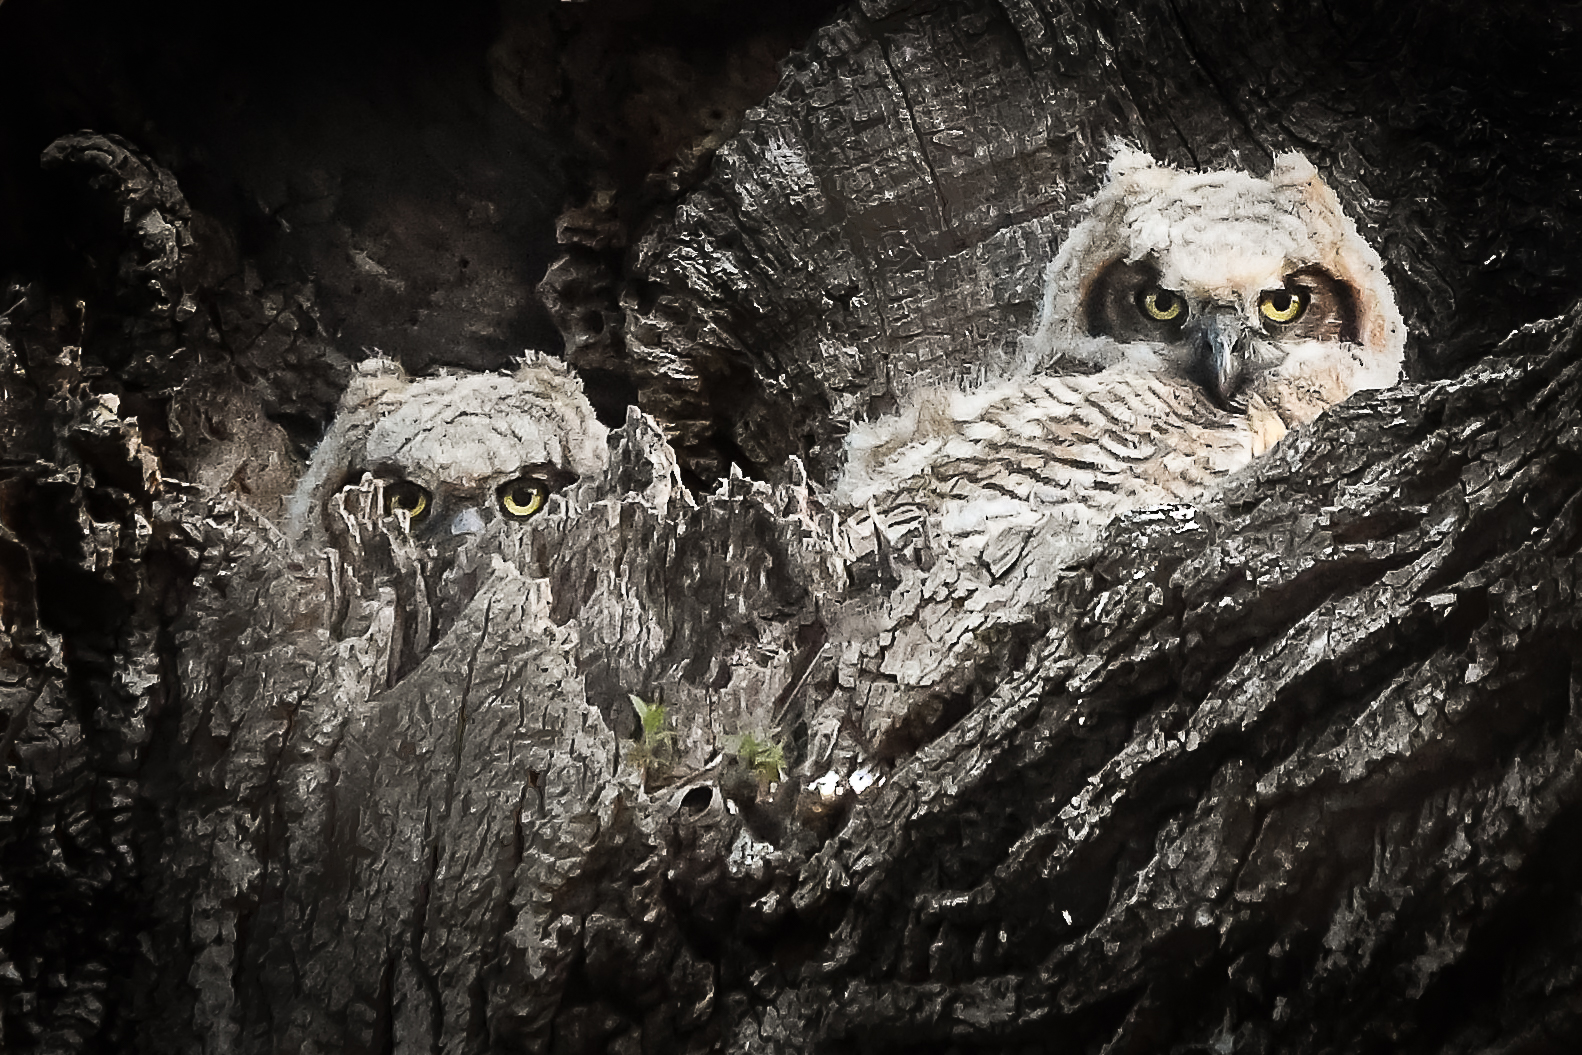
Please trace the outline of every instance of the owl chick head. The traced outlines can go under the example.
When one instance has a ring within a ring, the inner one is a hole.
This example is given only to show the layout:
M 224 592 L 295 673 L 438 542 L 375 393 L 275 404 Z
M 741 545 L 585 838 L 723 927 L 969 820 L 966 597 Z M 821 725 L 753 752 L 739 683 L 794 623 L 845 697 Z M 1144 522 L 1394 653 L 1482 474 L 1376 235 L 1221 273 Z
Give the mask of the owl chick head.
M 371 473 L 381 484 L 387 514 L 405 510 L 414 536 L 432 540 L 479 531 L 497 518 L 524 520 L 540 512 L 548 496 L 582 476 L 601 471 L 607 463 L 607 429 L 599 423 L 576 375 L 552 357 L 534 353 L 512 374 L 448 375 L 411 381 L 391 359 L 375 358 L 363 362 L 343 396 L 336 417 L 287 508 L 293 537 L 321 534 L 331 496 Z
M 1048 270 L 1040 329 L 1023 343 L 1023 368 L 1043 371 L 1059 363 L 1086 370 L 1120 365 L 1191 378 L 1220 406 L 1237 407 L 1245 396 L 1266 389 L 1288 422 L 1306 420 L 1358 389 L 1386 387 L 1398 380 L 1406 331 L 1377 253 L 1364 241 L 1314 167 L 1298 153 L 1279 155 L 1266 179 L 1238 171 L 1183 172 L 1135 149 L 1123 148 L 1111 160 L 1108 183 L 1085 205 L 1086 218 L 1073 229 Z

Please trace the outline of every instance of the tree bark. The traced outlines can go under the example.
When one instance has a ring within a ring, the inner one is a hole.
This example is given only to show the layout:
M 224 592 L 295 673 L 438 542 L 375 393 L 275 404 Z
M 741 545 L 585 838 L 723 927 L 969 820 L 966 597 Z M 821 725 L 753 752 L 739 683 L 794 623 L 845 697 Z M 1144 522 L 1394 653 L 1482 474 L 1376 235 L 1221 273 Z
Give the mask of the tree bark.
M 537 28 L 569 57 L 614 46 L 592 21 L 516 4 L 473 58 L 532 131 L 446 143 L 445 207 L 415 222 L 398 183 L 359 184 L 310 148 L 277 162 L 314 186 L 266 236 L 176 179 L 180 153 L 88 132 L 56 139 L 42 157 L 74 265 L 21 255 L 0 311 L 0 762 L 0 1046 L 9 1051 L 634 1051 L 1563 1052 L 1582 1042 L 1582 862 L 1571 838 L 1582 804 L 1576 554 L 1582 539 L 1582 309 L 1575 309 L 1574 31 L 1550 11 L 1452 6 L 1435 18 L 1393 7 L 862 0 L 821 27 L 760 105 L 743 113 L 768 37 L 731 37 L 732 73 L 634 46 L 664 83 L 700 83 L 723 116 L 704 119 L 650 86 L 624 98 L 583 68 L 564 96 L 532 92 Z M 1317 162 L 1384 257 L 1412 329 L 1411 382 L 1337 406 L 1200 502 L 1121 516 L 1095 550 L 1051 577 L 1018 563 L 968 571 L 930 595 L 926 553 L 852 554 L 825 491 L 846 425 L 918 383 L 975 377 L 1031 327 L 1046 263 L 1118 136 L 1183 165 L 1260 167 L 1288 148 Z M 489 532 L 438 562 L 353 490 L 333 545 L 294 547 L 273 525 L 307 433 L 329 412 L 359 340 L 396 332 L 409 309 L 462 366 L 500 366 L 502 343 L 536 328 L 520 292 L 550 254 L 549 220 L 489 168 L 504 142 L 562 135 L 533 162 L 532 187 L 563 180 L 558 150 L 587 163 L 540 293 L 603 412 L 620 415 L 611 464 L 517 530 Z M 645 127 L 667 129 L 625 154 L 587 146 L 601 119 Z M 462 311 L 466 279 L 434 269 L 458 253 L 476 260 L 493 293 Z M 509 224 L 464 223 L 507 200 Z M 644 732 L 633 697 L 662 717 Z M 490 320 L 467 345 L 471 309 Z

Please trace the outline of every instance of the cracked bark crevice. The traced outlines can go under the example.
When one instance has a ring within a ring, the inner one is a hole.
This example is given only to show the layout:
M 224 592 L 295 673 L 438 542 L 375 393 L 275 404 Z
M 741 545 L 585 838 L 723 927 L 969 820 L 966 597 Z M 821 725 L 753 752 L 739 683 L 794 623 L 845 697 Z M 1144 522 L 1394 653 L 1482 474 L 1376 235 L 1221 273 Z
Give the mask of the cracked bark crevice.
M 1582 253 L 1555 236 L 1581 217 L 1568 112 L 1578 43 L 1555 14 L 1456 2 L 1428 23 L 1343 0 L 1307 10 L 1109 0 L 864 1 L 791 53 L 722 0 L 648 21 L 628 8 L 510 3 L 489 25 L 393 17 L 355 25 L 355 54 L 319 16 L 303 63 L 266 27 L 216 50 L 202 13 L 158 24 L 92 0 L 0 4 L 0 87 L 16 82 L 18 134 L 0 147 L 0 251 L 18 231 L 30 252 L 0 261 L 0 605 L 0 1047 L 20 1052 L 179 1051 L 845 1052 L 1074 1050 L 1165 1053 L 1492 1055 L 1582 1047 L 1580 876 L 1582 484 Z M 1414 383 L 1337 406 L 1198 504 L 1127 516 L 927 685 L 883 667 L 921 646 L 872 643 L 857 610 L 883 607 L 944 542 L 889 542 L 861 568 L 844 557 L 819 480 L 837 469 L 843 428 L 914 386 L 973 375 L 1035 324 L 1044 269 L 1117 139 L 1213 168 L 1304 149 L 1383 251 L 1414 337 Z M 613 425 L 637 375 L 685 449 L 679 462 L 655 420 L 626 415 L 607 478 L 579 480 L 564 512 L 453 544 L 469 571 L 450 579 L 390 523 L 361 520 L 323 552 L 294 549 L 268 521 L 364 345 L 385 347 L 412 366 L 496 367 L 530 339 L 534 272 L 562 249 L 583 262 L 538 288 Z M 647 780 L 631 756 L 629 692 L 664 702 L 680 760 L 670 780 Z M 772 788 L 736 756 L 744 732 L 780 740 L 789 768 Z M 708 169 L 704 140 L 745 114 Z M 158 87 L 190 64 L 203 92 Z M 138 144 L 77 129 L 145 128 Z M 70 14 L 69 47 L 45 32 Z M 510 97 L 480 95 L 484 69 Z
M 954 233 L 950 210 L 938 173 L 931 158 L 928 143 L 919 124 L 916 112 L 904 81 L 896 67 L 891 52 L 894 45 L 889 39 L 879 44 L 891 82 L 900 98 L 908 127 L 917 145 L 917 155 L 929 174 L 929 179 L 937 202 L 940 231 L 947 233 Z
M 1191 59 L 1192 66 L 1208 80 L 1225 109 L 1241 127 L 1251 143 L 1257 145 L 1267 158 L 1272 159 L 1277 152 L 1261 139 L 1233 92 L 1228 89 L 1221 77 L 1217 76 L 1212 65 L 1205 62 L 1193 38 L 1192 24 L 1181 12 L 1179 0 L 1167 0 L 1180 39 Z M 1188 143 L 1187 137 L 1182 136 L 1183 146 Z M 1195 165 L 1199 163 L 1194 155 L 1193 160 Z

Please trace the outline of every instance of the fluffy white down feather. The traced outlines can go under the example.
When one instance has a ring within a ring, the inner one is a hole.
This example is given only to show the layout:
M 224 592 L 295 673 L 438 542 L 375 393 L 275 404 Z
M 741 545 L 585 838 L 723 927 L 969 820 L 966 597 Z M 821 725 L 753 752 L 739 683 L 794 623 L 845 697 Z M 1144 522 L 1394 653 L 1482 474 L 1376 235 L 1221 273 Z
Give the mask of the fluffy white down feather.
M 1044 306 L 1037 332 L 1023 339 L 1020 358 L 998 379 L 970 391 L 944 386 L 913 392 L 892 415 L 854 426 L 846 439 L 846 462 L 833 494 L 850 518 L 846 538 L 856 553 L 875 547 L 878 531 L 893 545 L 945 546 L 957 558 L 994 552 L 998 534 L 1035 532 L 1071 558 L 1079 555 L 1111 518 L 1124 510 L 1192 499 L 1275 444 L 1284 434 L 1359 390 L 1390 386 L 1399 379 L 1406 331 L 1379 259 L 1311 165 L 1297 154 L 1281 155 L 1268 179 L 1237 172 L 1186 173 L 1124 148 L 1111 163 L 1109 183 L 1084 205 L 1087 216 L 1071 233 L 1047 271 Z M 1219 407 L 1192 378 L 1188 349 L 1160 341 L 1123 341 L 1088 334 L 1083 299 L 1098 272 L 1118 260 L 1157 266 L 1160 286 L 1254 311 L 1258 296 L 1301 268 L 1319 266 L 1344 283 L 1355 300 L 1358 340 L 1270 340 L 1282 357 L 1252 378 L 1235 407 Z

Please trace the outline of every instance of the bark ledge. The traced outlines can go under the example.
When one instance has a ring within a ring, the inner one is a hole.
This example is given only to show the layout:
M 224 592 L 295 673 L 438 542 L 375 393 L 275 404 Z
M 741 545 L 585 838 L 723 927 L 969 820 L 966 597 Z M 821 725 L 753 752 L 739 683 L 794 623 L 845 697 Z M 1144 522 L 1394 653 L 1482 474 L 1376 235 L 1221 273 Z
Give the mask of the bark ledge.
M 398 171 L 361 198 L 340 157 L 275 159 L 303 177 L 259 224 L 184 150 L 59 129 L 44 178 L 65 181 L 75 269 L 23 259 L 0 313 L 0 1046 L 8 1051 L 373 1052 L 1570 1052 L 1582 1045 L 1577 553 L 1582 534 L 1582 311 L 1563 312 L 1579 263 L 1561 234 L 1577 214 L 1565 27 L 1537 8 L 1496 19 L 1454 4 L 1437 24 L 1396 8 L 928 1 L 856 4 L 822 28 L 759 107 L 699 123 L 630 184 L 556 168 L 597 114 L 554 143 L 555 106 L 457 166 L 423 164 L 450 204 L 407 229 Z M 847 420 L 885 407 L 904 381 L 969 373 L 1030 324 L 1041 267 L 1114 134 L 1185 164 L 1258 166 L 1275 149 L 1307 150 L 1380 244 L 1414 330 L 1416 382 L 1348 400 L 1201 502 L 1123 516 L 1094 552 L 961 637 L 966 658 L 932 681 L 886 674 L 925 644 L 908 552 L 871 566 L 846 552 L 821 488 Z M 545 328 L 525 298 L 533 259 L 548 269 L 540 294 L 612 414 L 639 388 L 604 478 L 584 481 L 523 530 L 486 535 L 435 560 L 349 495 L 347 530 L 324 550 L 293 549 L 272 526 L 273 509 L 358 350 L 337 343 L 451 305 L 408 335 L 415 361 L 494 366 L 511 335 Z M 497 63 L 529 53 L 550 14 L 521 3 Z M 713 90 L 735 106 L 769 61 L 755 44 Z M 557 78 L 521 58 L 510 105 L 543 104 Z M 347 306 L 369 256 L 390 228 L 379 300 Z M 499 178 L 493 151 L 531 143 L 529 190 Z M 486 270 L 495 324 L 476 335 L 465 296 Z M 552 268 L 548 191 L 571 183 Z M 642 734 L 630 697 L 665 707 L 663 735 Z M 556 22 L 566 53 L 590 40 Z

